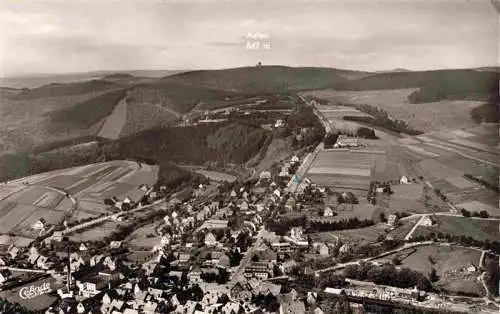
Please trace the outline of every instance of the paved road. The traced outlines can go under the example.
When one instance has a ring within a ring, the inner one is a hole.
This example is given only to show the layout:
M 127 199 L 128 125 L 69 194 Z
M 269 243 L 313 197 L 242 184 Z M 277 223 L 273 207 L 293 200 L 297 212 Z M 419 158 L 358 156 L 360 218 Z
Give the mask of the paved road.
M 323 141 L 314 149 L 314 151 L 306 156 L 299 167 L 294 175 L 290 180 L 287 185 L 287 190 L 290 192 L 295 193 L 302 182 L 307 172 L 320 151 L 324 149 Z
M 247 251 L 245 255 L 240 262 L 240 263 L 236 270 L 232 275 L 230 281 L 226 284 L 229 288 L 233 287 L 237 282 L 243 279 L 243 274 L 245 269 L 251 260 L 251 258 L 255 252 L 257 248 L 258 248 L 263 244 L 262 234 L 265 230 L 263 226 L 257 234 L 257 239 L 253 244 Z

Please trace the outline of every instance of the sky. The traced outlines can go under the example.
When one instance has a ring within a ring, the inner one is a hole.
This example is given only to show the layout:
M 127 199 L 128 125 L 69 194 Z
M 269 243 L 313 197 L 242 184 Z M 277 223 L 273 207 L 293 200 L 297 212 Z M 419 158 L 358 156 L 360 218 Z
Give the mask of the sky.
M 159 69 L 181 70 L 226 68 L 262 64 L 297 66 L 318 66 L 371 71 L 401 68 L 420 70 L 448 68 L 463 68 L 498 65 L 499 31 L 498 13 L 492 4 L 495 0 L 256 0 L 85 0 L 31 0 L 1 0 L 0 5 L 0 76 L 18 75 L 28 73 L 62 73 L 106 70 Z

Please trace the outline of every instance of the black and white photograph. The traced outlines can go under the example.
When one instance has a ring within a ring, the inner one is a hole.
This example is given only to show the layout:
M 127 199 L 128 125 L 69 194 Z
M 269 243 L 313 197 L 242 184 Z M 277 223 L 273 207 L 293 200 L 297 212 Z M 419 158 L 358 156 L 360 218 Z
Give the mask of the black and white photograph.
M 0 0 L 0 313 L 81 314 L 366 314 L 417 314 L 500 313 L 500 126 L 500 0 Z

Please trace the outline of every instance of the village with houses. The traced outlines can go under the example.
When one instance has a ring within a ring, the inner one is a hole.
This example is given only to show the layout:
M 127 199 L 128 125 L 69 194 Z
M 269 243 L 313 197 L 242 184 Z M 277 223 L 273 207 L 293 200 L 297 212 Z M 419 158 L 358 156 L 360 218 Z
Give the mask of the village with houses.
M 498 282 L 491 284 L 488 265 L 499 265 L 499 219 L 494 210 L 483 216 L 468 217 L 434 189 L 430 189 L 424 167 L 414 167 L 401 161 L 406 148 L 390 139 L 368 139 L 345 132 L 331 141 L 336 119 L 324 117 L 335 110 L 300 96 L 305 105 L 311 107 L 327 132 L 318 145 L 298 150 L 245 178 L 198 170 L 206 176 L 193 185 L 166 195 L 166 187 L 154 185 L 158 168 L 144 163 L 127 161 L 112 161 L 27 177 L 4 185 L 4 206 L 18 209 L 2 215 L 0 225 L 6 228 L 1 240 L 4 249 L 0 257 L 0 298 L 34 312 L 53 313 L 106 313 L 110 314 L 159 313 L 197 314 L 202 313 L 240 314 L 245 313 L 364 313 L 372 309 L 394 308 L 405 314 L 417 310 L 460 312 L 492 310 L 498 305 Z M 493 237 L 476 240 L 439 230 L 449 219 L 479 224 L 493 224 Z M 278 130 L 286 125 L 286 117 L 275 121 L 269 128 Z M 206 111 L 197 123 L 214 123 Z M 237 107 L 231 113 L 247 115 L 246 108 Z M 297 137 L 308 133 L 304 128 Z M 211 114 L 217 118 L 221 110 Z

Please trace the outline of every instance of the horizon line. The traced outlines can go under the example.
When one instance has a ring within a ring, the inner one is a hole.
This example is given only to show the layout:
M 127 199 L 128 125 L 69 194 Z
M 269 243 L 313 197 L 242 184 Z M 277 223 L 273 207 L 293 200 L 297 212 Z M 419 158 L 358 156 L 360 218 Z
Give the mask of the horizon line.
M 21 72 L 4 75 L 0 72 L 0 79 L 11 78 L 17 78 L 53 76 L 87 74 L 103 74 L 122 73 L 142 71 L 155 71 L 159 72 L 164 71 L 181 72 L 204 71 L 227 70 L 233 69 L 257 67 L 257 65 L 241 65 L 243 66 L 232 67 L 210 68 L 173 69 L 155 69 L 149 68 L 119 69 L 112 70 L 108 69 L 98 70 L 61 72 Z M 378 74 L 385 72 L 395 72 L 403 70 L 410 72 L 422 72 L 448 70 L 469 70 L 489 68 L 500 69 L 500 65 L 488 65 L 473 67 L 466 67 L 462 68 L 458 67 L 448 68 L 433 68 L 421 70 L 407 68 L 405 67 L 397 67 L 390 69 L 368 70 L 341 68 L 328 66 L 306 65 L 294 66 L 279 64 L 264 64 L 259 67 L 277 67 L 300 68 L 317 68 L 332 69 L 344 71 L 363 72 Z

